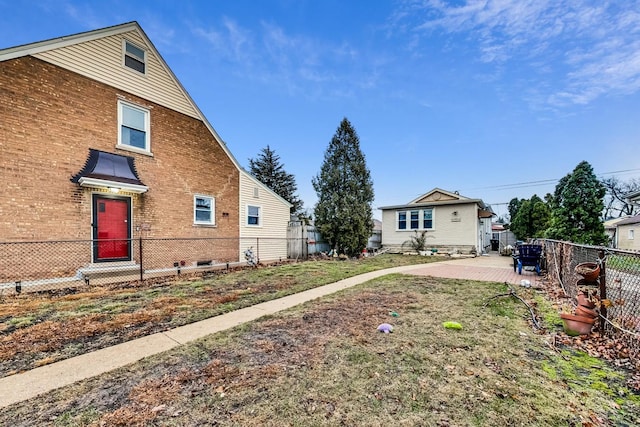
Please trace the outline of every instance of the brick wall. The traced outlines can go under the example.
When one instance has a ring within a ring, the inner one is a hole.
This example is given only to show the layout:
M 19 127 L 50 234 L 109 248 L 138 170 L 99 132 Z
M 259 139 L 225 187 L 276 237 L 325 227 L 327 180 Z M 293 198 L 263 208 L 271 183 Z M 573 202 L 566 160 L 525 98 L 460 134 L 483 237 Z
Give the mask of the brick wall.
M 150 190 L 143 195 L 131 194 L 133 209 L 133 237 L 238 237 L 239 174 L 233 163 L 202 122 L 130 94 L 31 57 L 0 62 L 0 177 L 2 184 L 0 191 L 0 241 L 91 239 L 91 194 L 99 190 L 80 187 L 69 180 L 84 166 L 90 148 L 134 157 L 140 179 Z M 123 99 L 148 108 L 150 112 L 152 157 L 117 149 L 117 99 Z M 212 195 L 216 200 L 216 227 L 193 226 L 193 194 Z

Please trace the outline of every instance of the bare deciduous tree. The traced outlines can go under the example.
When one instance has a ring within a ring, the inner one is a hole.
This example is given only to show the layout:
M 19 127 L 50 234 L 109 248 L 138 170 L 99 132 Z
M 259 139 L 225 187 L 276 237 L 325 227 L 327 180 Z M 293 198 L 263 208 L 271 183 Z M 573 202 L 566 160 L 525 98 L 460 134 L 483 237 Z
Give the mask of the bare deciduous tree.
M 640 206 L 628 202 L 626 198 L 627 194 L 640 190 L 640 179 L 632 179 L 628 181 L 622 181 L 615 177 L 606 178 L 601 181 L 606 190 L 605 203 L 605 207 L 604 218 L 618 218 L 624 216 L 635 215 L 640 213 Z

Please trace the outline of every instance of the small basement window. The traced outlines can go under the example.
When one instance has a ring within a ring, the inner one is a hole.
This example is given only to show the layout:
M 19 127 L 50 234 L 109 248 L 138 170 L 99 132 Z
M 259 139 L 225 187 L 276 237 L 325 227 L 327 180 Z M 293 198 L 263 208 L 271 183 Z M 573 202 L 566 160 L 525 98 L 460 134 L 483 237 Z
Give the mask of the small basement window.
M 141 73 L 144 74 L 146 73 L 146 51 L 143 49 L 124 39 L 124 65 L 129 68 Z

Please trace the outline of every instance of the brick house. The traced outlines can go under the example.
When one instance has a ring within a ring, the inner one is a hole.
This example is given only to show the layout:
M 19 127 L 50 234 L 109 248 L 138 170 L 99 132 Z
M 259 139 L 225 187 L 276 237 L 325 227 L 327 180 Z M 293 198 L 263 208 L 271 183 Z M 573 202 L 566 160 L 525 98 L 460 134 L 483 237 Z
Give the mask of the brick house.
M 107 28 L 0 50 L 0 174 L 3 184 L 0 200 L 0 242 L 71 240 L 105 241 L 76 250 L 85 266 L 107 262 L 136 264 L 136 252 L 131 238 L 240 238 L 240 166 L 136 21 Z M 239 260 L 238 240 L 218 246 L 220 260 Z M 196 250 L 186 256 L 183 250 L 173 258 L 189 263 L 200 257 Z M 54 258 L 59 251 L 51 251 L 45 257 Z

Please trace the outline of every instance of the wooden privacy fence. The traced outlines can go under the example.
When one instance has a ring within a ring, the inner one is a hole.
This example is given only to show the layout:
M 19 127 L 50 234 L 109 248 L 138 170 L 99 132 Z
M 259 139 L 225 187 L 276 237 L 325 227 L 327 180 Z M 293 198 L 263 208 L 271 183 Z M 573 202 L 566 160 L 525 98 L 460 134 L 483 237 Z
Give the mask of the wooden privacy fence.
M 311 256 L 322 252 L 327 253 L 331 249 L 328 243 L 324 241 L 321 235 L 315 226 L 307 224 L 299 220 L 289 222 L 288 226 L 287 237 L 290 244 L 288 250 L 288 256 L 292 259 L 305 259 Z

